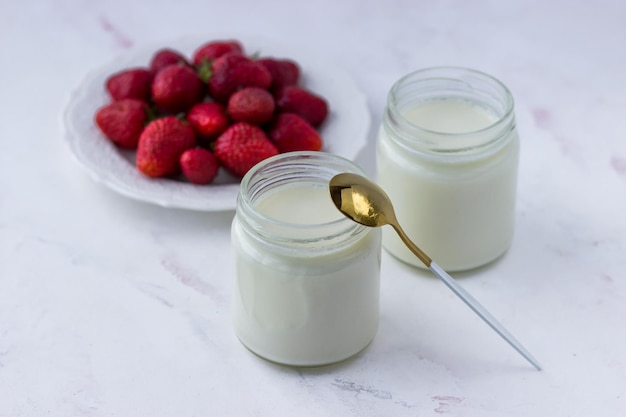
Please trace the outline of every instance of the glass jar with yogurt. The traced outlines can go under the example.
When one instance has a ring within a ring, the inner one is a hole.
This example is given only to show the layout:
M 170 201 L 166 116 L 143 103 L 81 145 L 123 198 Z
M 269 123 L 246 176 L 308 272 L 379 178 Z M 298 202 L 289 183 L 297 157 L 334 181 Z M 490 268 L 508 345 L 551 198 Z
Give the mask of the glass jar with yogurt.
M 378 328 L 381 230 L 366 228 L 344 217 L 333 205 L 328 188 L 329 179 L 341 172 L 365 173 L 353 163 L 341 157 L 321 152 L 292 152 L 270 158 L 253 167 L 242 180 L 232 227 L 232 244 L 235 262 L 233 317 L 236 335 L 245 346 L 259 356 L 278 363 L 297 366 L 314 366 L 334 363 L 351 357 L 366 347 L 374 337 Z
M 502 255 L 510 246 L 513 235 L 519 148 L 519 139 L 516 129 L 513 98 L 507 87 L 493 77 L 475 70 L 452 67 L 439 67 L 417 71 L 407 75 L 395 83 L 390 92 L 377 142 L 377 181 L 391 198 L 399 221 L 409 236 L 434 260 L 446 270 L 454 271 L 471 269 L 488 263 Z M 404 262 L 422 267 L 421 262 L 409 251 L 392 230 L 383 230 L 383 247 L 390 253 Z

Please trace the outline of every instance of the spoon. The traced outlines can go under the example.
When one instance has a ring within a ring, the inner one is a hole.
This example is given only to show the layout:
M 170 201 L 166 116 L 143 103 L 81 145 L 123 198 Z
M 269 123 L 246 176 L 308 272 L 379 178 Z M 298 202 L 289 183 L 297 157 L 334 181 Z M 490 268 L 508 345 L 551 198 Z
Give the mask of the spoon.
M 481 304 L 414 243 L 410 239 L 402 229 L 397 219 L 390 199 L 387 195 L 377 184 L 362 176 L 351 173 L 342 173 L 335 176 L 330 180 L 329 187 L 330 194 L 334 204 L 341 213 L 356 222 L 369 227 L 380 227 L 388 224 L 395 230 L 403 242 L 436 276 L 497 333 L 538 370 L 542 370 L 540 364 Z

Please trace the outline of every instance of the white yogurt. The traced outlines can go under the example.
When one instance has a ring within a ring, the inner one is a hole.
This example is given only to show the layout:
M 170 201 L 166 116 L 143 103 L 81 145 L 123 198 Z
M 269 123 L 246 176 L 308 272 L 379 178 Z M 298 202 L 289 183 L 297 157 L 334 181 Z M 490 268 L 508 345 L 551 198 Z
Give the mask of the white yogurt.
M 233 304 L 233 317 L 236 334 L 243 344 L 260 356 L 272 361 L 290 365 L 303 366 L 323 365 L 349 358 L 367 346 L 376 334 L 378 324 L 379 302 L 380 230 L 364 228 L 343 217 L 333 205 L 328 190 L 329 171 L 310 175 L 311 166 L 306 169 L 308 178 L 285 179 L 248 198 L 240 198 L 232 229 L 232 242 L 235 260 L 235 276 Z M 328 163 L 328 158 L 336 162 L 338 157 L 314 152 L 316 160 L 311 160 L 311 164 Z M 267 163 L 271 167 L 288 157 L 287 166 L 296 156 L 278 156 Z M 257 180 L 253 172 L 250 182 L 242 181 L 242 193 L 246 194 L 249 185 Z M 272 183 L 272 179 L 259 174 L 259 184 Z M 336 171 L 355 169 L 349 165 Z M 259 173 L 265 170 L 264 165 L 258 168 Z
M 519 143 L 512 111 L 512 100 L 506 88 L 499 97 L 496 81 L 484 75 L 487 86 L 482 89 L 491 93 L 488 97 L 481 97 L 481 88 L 473 88 L 477 78 L 471 77 L 464 83 L 450 86 L 447 79 L 402 79 L 392 92 L 384 121 L 379 133 L 377 149 L 377 181 L 391 198 L 399 221 L 409 236 L 434 260 L 445 269 L 453 271 L 474 268 L 492 261 L 506 251 L 511 243 L 513 234 Z M 391 254 L 405 262 L 422 267 L 422 263 L 409 251 L 392 230 L 384 230 L 383 245 Z M 411 94 L 404 94 L 402 89 L 411 89 Z M 461 71 L 454 76 L 464 77 Z
M 264 215 L 282 222 L 300 225 L 309 225 L 322 224 L 339 220 L 344 217 L 335 207 L 330 199 L 328 187 L 323 184 L 310 184 L 299 182 L 283 187 L 279 190 L 263 196 L 255 203 L 255 207 L 258 212 Z
M 445 134 L 455 134 L 478 131 L 487 127 L 494 123 L 498 119 L 496 115 L 484 108 L 478 106 L 466 101 L 451 99 L 440 99 L 418 103 L 403 111 L 402 114 L 409 122 L 424 129 Z

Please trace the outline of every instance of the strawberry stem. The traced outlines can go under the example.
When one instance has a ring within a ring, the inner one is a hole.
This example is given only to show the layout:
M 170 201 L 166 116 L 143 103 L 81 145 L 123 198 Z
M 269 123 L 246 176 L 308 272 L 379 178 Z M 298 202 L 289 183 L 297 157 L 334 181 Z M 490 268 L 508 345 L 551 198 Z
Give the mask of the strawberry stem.
M 213 60 L 203 59 L 201 63 L 198 67 L 197 69 L 197 73 L 199 77 L 202 81 L 206 83 L 211 78 L 212 74 L 212 66 Z
M 148 105 L 144 108 L 146 108 L 146 113 L 148 118 L 147 122 L 150 122 L 155 120 L 159 117 L 157 109 L 153 106 L 152 105 Z

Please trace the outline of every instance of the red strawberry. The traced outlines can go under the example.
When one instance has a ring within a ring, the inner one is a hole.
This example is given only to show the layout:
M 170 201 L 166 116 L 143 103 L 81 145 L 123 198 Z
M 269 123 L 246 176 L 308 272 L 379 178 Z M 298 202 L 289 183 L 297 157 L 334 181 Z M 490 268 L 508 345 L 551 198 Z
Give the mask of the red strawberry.
M 313 151 L 319 151 L 322 146 L 322 139 L 318 132 L 305 120 L 296 114 L 288 113 L 281 113 L 272 124 L 269 131 L 269 137 L 281 153 L 293 151 L 302 151 L 306 150 Z
M 195 135 L 193 129 L 187 124 L 173 116 L 168 116 L 151 122 L 146 126 L 139 139 L 136 157 L 136 166 L 142 173 L 150 177 L 160 177 L 175 174 L 180 170 L 179 160 L 184 151 L 195 146 Z
M 247 87 L 258 87 L 263 89 L 267 89 L 271 86 L 272 80 L 271 74 L 263 65 L 240 54 L 235 53 L 231 53 L 222 56 L 214 61 L 212 68 L 212 73 L 208 81 L 209 92 L 217 101 L 225 103 L 232 94 L 239 89 Z
M 185 177 L 191 182 L 195 184 L 203 185 L 211 183 L 217 175 L 219 167 L 219 164 L 214 154 L 207 150 L 202 148 L 193 148 L 185 151 L 180 158 L 180 163 L 181 169 Z
M 224 132 L 230 124 L 230 120 L 225 109 L 221 104 L 214 102 L 203 102 L 195 105 L 188 111 L 186 118 L 188 122 L 197 133 L 199 143 L 207 147 L 211 141 L 217 138 L 220 134 Z
M 211 41 L 203 45 L 196 50 L 193 55 L 193 61 L 194 65 L 199 66 L 206 62 L 209 62 L 223 55 L 230 53 L 236 53 L 243 54 L 243 48 L 239 41 L 235 40 L 219 40 L 217 41 Z
M 183 112 L 202 100 L 204 96 L 204 85 L 196 73 L 188 67 L 179 65 L 171 65 L 164 68 L 157 73 L 152 84 L 152 96 L 155 103 L 160 109 L 170 113 L 176 113 Z
M 303 88 L 296 86 L 288 86 L 281 89 L 276 95 L 276 105 L 280 112 L 285 112 L 294 113 L 299 115 L 315 127 L 319 126 L 326 118 L 328 114 L 328 106 L 326 101 L 321 97 Z
M 199 75 L 204 82 L 210 83 L 211 78 L 216 78 L 213 74 L 218 73 L 217 78 L 224 78 L 224 80 L 216 80 L 215 83 L 219 82 L 224 83 L 227 81 L 225 77 L 230 73 L 235 66 L 240 62 L 248 60 L 248 58 L 242 54 L 237 52 L 231 52 L 223 55 L 211 62 L 204 62 L 197 67 Z M 209 91 L 211 90 L 210 84 Z
M 216 140 L 214 151 L 215 155 L 222 166 L 227 170 L 236 176 L 242 177 L 255 165 L 265 159 L 278 154 L 278 150 L 275 146 L 268 138 L 264 131 L 257 126 L 244 122 L 237 122 L 230 127 Z
M 147 102 L 150 101 L 151 86 L 153 79 L 153 74 L 148 70 L 144 68 L 130 68 L 116 73 L 107 78 L 106 83 L 106 88 L 113 100 L 119 100 L 129 98 L 136 98 Z
M 270 73 L 272 75 L 273 81 L 271 88 L 277 90 L 283 87 L 291 85 L 295 85 L 298 83 L 300 75 L 300 67 L 295 61 L 287 59 L 263 58 L 258 60 Z
M 273 96 L 266 90 L 256 87 L 246 87 L 232 94 L 228 101 L 227 110 L 231 118 L 235 121 L 244 121 L 253 124 L 262 125 L 268 122 L 272 118 L 275 108 L 275 104 Z
M 147 104 L 141 100 L 129 98 L 115 101 L 102 107 L 96 112 L 95 119 L 96 123 L 105 136 L 117 145 L 124 148 L 132 149 L 136 148 L 140 136 L 148 119 L 147 108 Z
M 165 49 L 158 50 L 153 56 L 150 63 L 150 69 L 154 75 L 162 69 L 170 65 L 179 64 L 179 65 L 190 66 L 190 65 L 186 58 L 180 53 L 172 49 L 164 48 Z

